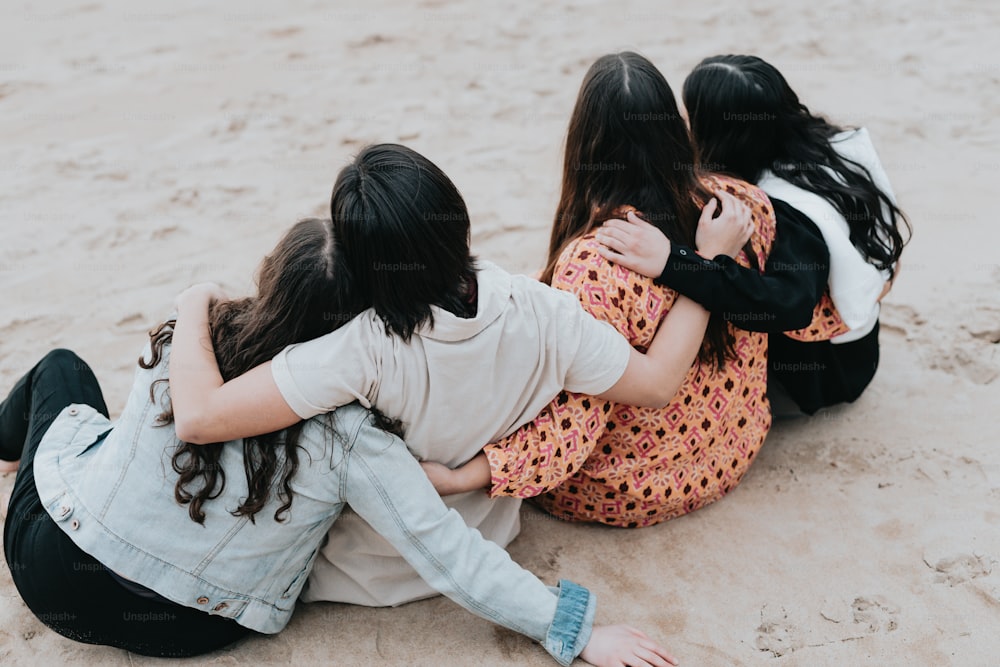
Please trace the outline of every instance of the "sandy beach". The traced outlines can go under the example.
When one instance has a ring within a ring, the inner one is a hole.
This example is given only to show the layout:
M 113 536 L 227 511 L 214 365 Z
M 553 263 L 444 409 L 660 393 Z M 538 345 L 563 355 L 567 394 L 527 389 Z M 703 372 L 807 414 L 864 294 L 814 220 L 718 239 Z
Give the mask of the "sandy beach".
M 776 425 L 743 483 L 722 501 L 678 520 L 634 531 L 559 523 L 527 505 L 511 556 L 551 585 L 565 577 L 585 584 L 598 595 L 598 621 L 631 623 L 662 640 L 686 666 L 996 665 L 1000 648 L 1000 275 L 993 178 L 1000 170 L 1000 6 L 983 2 L 766 2 L 495 3 L 375 0 L 353 6 L 310 0 L 233 3 L 211 8 L 190 0 L 159 4 L 62 0 L 0 8 L 0 212 L 0 389 L 3 393 L 52 347 L 71 347 L 95 368 L 113 415 L 122 409 L 146 331 L 170 312 L 174 296 L 191 283 L 214 279 L 235 295 L 251 289 L 254 267 L 289 225 L 302 216 L 326 214 L 334 175 L 367 142 L 403 142 L 430 157 L 453 178 L 471 208 L 474 252 L 514 272 L 534 273 L 543 259 L 558 191 L 565 127 L 583 74 L 597 56 L 622 49 L 638 50 L 656 63 L 678 94 L 685 75 L 702 57 L 720 53 L 755 53 L 777 65 L 806 104 L 840 124 L 868 127 L 915 233 L 882 316 L 882 362 L 874 383 L 857 403 Z M 331 604 L 301 605 L 286 631 L 175 665 L 556 665 L 541 647 L 438 598 L 390 610 Z M 148 665 L 168 662 L 71 642 L 48 630 L 21 602 L 4 563 L 0 577 L 0 665 Z M 15 475 L 0 476 L 0 492 L 10 488 Z

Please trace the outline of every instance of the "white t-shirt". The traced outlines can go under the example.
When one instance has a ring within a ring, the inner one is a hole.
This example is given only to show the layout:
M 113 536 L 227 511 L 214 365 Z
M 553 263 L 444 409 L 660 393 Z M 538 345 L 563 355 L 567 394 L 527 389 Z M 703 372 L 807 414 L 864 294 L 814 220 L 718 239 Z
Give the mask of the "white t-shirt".
M 478 298 L 476 317 L 465 319 L 433 307 L 433 323 L 420 326 L 408 342 L 387 334 L 381 319 L 370 309 L 334 332 L 313 341 L 288 347 L 272 361 L 275 383 L 292 409 L 305 419 L 356 400 L 402 422 L 406 442 L 416 457 L 455 466 L 470 459 L 487 443 L 506 436 L 534 418 L 561 390 L 600 395 L 622 378 L 629 359 L 629 343 L 610 325 L 595 319 L 581 307 L 576 297 L 524 276 L 515 276 L 483 261 L 477 274 Z M 435 594 L 387 543 L 362 521 L 345 517 L 336 523 L 316 563 L 304 599 L 372 605 L 395 605 Z M 489 499 L 483 491 L 446 498 L 446 502 L 489 539 L 505 546 L 519 533 L 519 499 Z

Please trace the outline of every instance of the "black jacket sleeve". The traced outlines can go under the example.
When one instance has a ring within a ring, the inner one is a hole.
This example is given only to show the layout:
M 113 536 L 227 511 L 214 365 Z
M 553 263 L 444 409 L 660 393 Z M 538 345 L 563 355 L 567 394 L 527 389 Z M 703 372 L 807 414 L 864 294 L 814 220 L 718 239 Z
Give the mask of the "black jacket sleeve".
M 829 252 L 817 227 L 807 216 L 781 200 L 772 199 L 776 217 L 776 237 L 763 272 L 741 266 L 729 257 L 721 255 L 712 260 L 704 259 L 689 247 L 672 244 L 671 253 L 663 272 L 655 281 L 696 301 L 713 313 L 720 313 L 735 326 L 748 331 L 781 332 L 803 328 L 811 323 L 813 310 L 826 288 L 829 271 Z

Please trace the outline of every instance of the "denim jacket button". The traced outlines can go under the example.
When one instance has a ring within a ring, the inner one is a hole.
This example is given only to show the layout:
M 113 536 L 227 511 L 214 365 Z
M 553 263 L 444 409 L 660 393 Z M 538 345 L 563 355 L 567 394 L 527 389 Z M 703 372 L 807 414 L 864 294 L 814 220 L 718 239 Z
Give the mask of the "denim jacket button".
M 228 607 L 228 603 L 223 602 L 218 604 L 213 608 L 213 611 L 220 612 L 224 610 Z
M 197 604 L 202 605 L 206 604 L 209 602 L 209 598 L 204 596 L 202 596 L 196 599 Z
M 73 519 L 70 524 L 70 528 L 75 531 L 79 528 L 80 524 L 79 520 L 77 519 Z
M 79 414 L 79 410 L 75 407 L 71 407 L 66 413 L 70 416 L 76 416 Z
M 66 517 L 72 511 L 71 507 L 64 505 L 59 508 L 59 518 Z

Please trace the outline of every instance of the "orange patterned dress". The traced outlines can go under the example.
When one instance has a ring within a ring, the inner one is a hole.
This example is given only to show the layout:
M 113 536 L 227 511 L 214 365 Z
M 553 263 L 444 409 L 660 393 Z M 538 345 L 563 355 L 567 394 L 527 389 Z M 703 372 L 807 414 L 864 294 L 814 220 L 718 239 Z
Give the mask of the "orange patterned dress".
M 484 448 L 492 470 L 491 496 L 537 497 L 544 510 L 565 520 L 598 522 L 623 527 L 647 526 L 693 511 L 722 497 L 739 483 L 762 444 L 772 421 L 766 395 L 767 335 L 730 328 L 735 339 L 735 357 L 719 369 L 696 360 L 671 404 L 662 409 L 640 408 L 563 391 L 534 421 L 503 440 Z M 678 293 L 602 258 L 592 233 L 575 240 L 560 257 L 552 285 L 576 294 L 587 311 L 616 327 L 638 349 L 645 351 Z M 750 241 L 759 266 L 763 267 L 774 237 L 775 223 L 772 205 L 762 191 L 738 180 L 716 177 L 711 189 L 723 187 L 750 205 L 756 230 Z M 742 252 L 736 260 L 750 266 Z
M 802 342 L 813 342 L 829 340 L 841 334 L 845 333 L 850 330 L 843 321 L 832 300 L 828 288 L 814 308 L 812 320 L 808 326 L 798 330 L 783 332 L 786 337 Z

